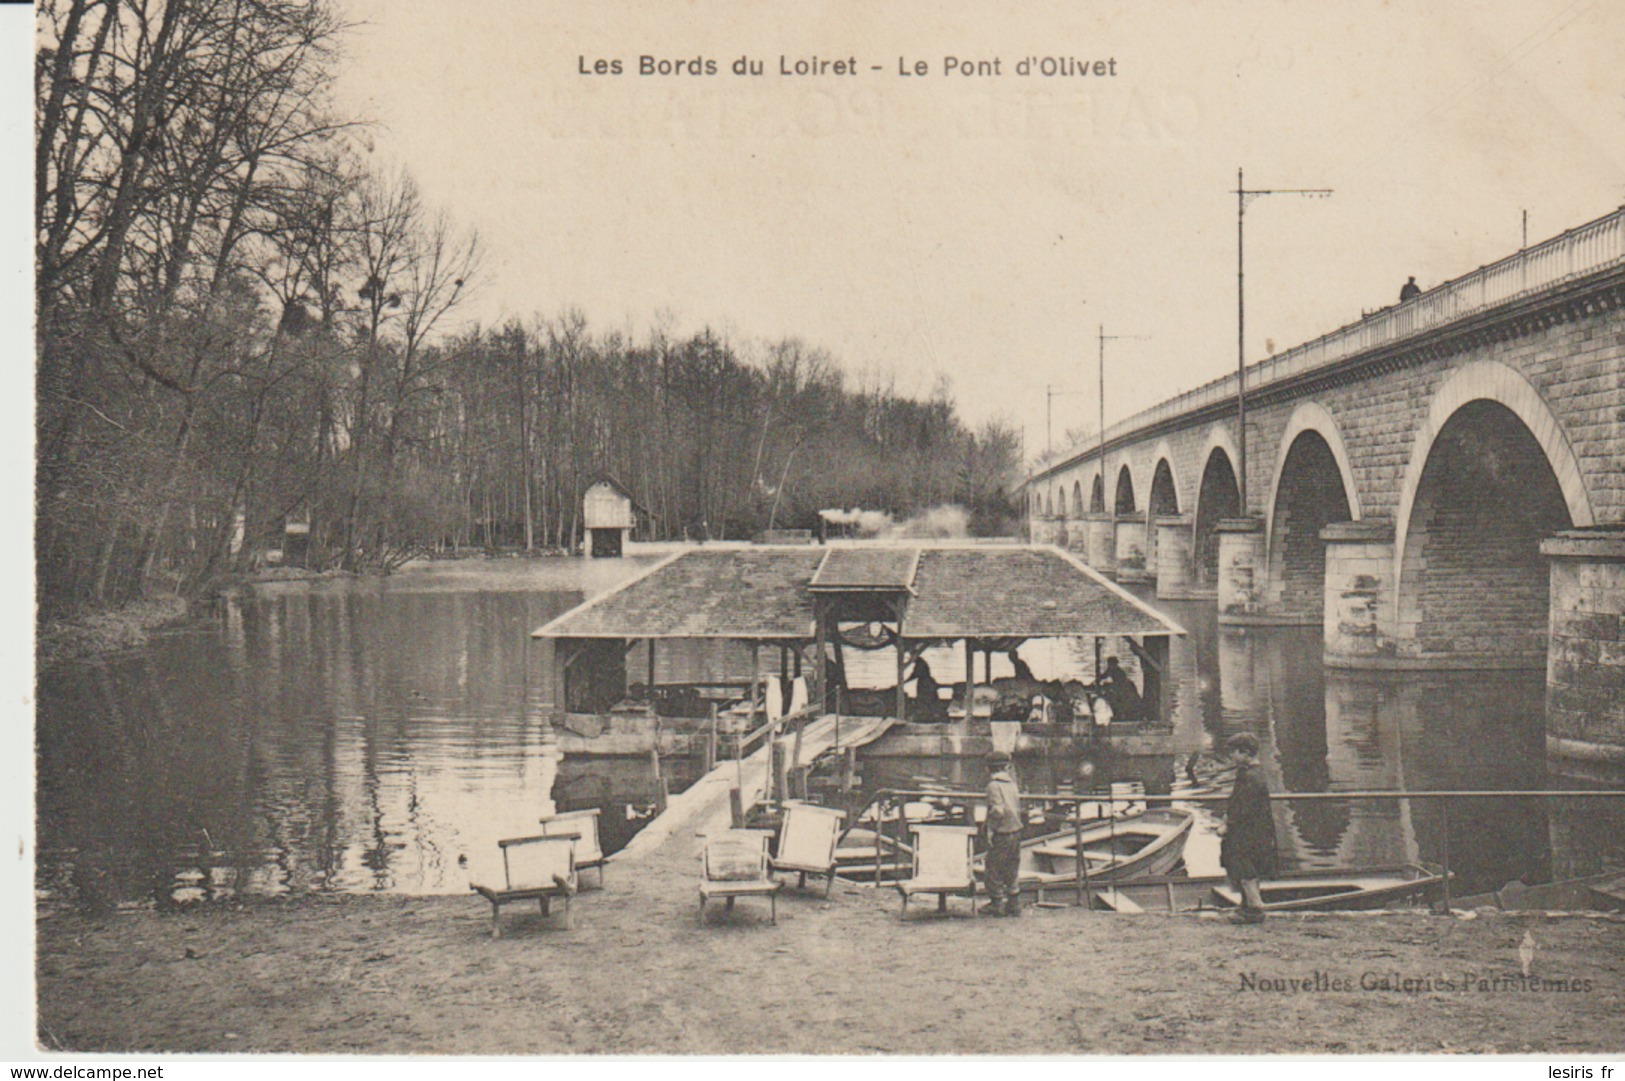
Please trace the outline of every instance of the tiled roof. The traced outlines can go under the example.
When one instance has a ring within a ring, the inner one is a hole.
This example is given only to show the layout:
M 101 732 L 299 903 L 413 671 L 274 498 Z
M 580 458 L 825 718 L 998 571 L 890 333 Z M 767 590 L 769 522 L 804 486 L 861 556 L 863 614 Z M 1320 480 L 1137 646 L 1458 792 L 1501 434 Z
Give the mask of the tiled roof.
M 1180 627 L 1058 549 L 1034 545 L 839 549 L 758 547 L 731 549 L 700 549 L 683 552 L 620 587 L 562 615 L 534 633 L 540 637 L 811 639 L 814 619 L 811 584 L 821 561 L 837 552 L 881 556 L 872 561 L 854 559 L 849 565 L 861 570 L 917 564 L 903 630 L 906 638 L 1055 637 L 1184 633 Z
M 810 583 L 813 590 L 885 590 L 900 591 L 909 589 L 913 580 L 919 550 L 915 548 L 872 547 L 868 548 L 830 548 Z
M 793 548 L 765 547 L 734 549 L 700 549 L 683 552 L 622 586 L 561 615 L 535 633 L 537 637 L 703 638 L 810 639 L 813 635 L 814 610 L 808 584 L 824 553 L 821 549 L 804 546 Z
M 906 638 L 1017 637 L 1058 637 L 1184 633 L 1182 629 L 1101 576 L 1055 549 L 1042 547 L 990 547 L 922 548 L 915 578 L 915 597 L 909 604 L 903 627 Z

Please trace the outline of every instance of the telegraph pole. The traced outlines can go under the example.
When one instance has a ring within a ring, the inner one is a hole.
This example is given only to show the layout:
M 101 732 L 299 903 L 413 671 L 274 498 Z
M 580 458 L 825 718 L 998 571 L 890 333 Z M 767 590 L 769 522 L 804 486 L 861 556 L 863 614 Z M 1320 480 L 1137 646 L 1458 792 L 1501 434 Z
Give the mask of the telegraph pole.
M 1238 197 L 1238 362 L 1237 407 L 1238 426 L 1237 437 L 1240 458 L 1238 484 L 1241 514 L 1246 515 L 1249 509 L 1247 482 L 1246 378 L 1244 326 L 1245 322 L 1244 287 L 1244 236 L 1243 225 L 1245 210 L 1249 200 L 1271 195 L 1292 194 L 1313 198 L 1326 198 L 1334 189 L 1245 189 L 1242 170 L 1239 166 L 1236 193 Z

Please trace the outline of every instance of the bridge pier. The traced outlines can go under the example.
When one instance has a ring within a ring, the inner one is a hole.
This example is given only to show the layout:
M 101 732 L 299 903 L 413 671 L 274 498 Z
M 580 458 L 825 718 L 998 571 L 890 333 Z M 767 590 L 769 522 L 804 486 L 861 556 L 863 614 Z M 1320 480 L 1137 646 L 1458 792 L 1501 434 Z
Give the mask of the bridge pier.
M 1086 562 L 1094 569 L 1103 574 L 1110 575 L 1114 572 L 1115 556 L 1114 516 L 1105 512 L 1092 512 L 1085 517 L 1088 541 Z
M 1146 532 L 1144 519 L 1138 514 L 1119 514 L 1115 521 L 1115 561 L 1117 580 L 1124 583 L 1141 583 L 1150 580 L 1146 563 Z
M 1597 772 L 1617 775 L 1625 766 L 1625 525 L 1563 531 L 1540 544 L 1551 569 L 1546 704 L 1546 744 L 1549 755 L 1568 764 L 1558 772 L 1586 774 L 1594 771 L 1585 767 L 1607 767 Z
M 1394 527 L 1387 519 L 1367 519 L 1359 521 L 1331 523 L 1319 532 L 1325 544 L 1324 662 L 1331 667 L 1379 667 L 1397 655 L 1391 622 Z
M 1189 515 L 1160 516 L 1156 520 L 1157 598 L 1167 600 L 1205 599 L 1213 594 L 1193 587 L 1192 560 L 1193 545 L 1192 526 L 1193 518 Z
M 1071 517 L 1066 520 L 1066 534 L 1064 547 L 1069 551 L 1081 557 L 1087 563 L 1088 537 L 1086 521 L 1079 517 Z
M 1217 588 L 1218 618 L 1221 623 L 1239 624 L 1260 622 L 1263 614 L 1263 589 L 1265 583 L 1263 541 L 1263 523 L 1255 517 L 1222 518 L 1216 525 L 1218 536 L 1218 575 Z

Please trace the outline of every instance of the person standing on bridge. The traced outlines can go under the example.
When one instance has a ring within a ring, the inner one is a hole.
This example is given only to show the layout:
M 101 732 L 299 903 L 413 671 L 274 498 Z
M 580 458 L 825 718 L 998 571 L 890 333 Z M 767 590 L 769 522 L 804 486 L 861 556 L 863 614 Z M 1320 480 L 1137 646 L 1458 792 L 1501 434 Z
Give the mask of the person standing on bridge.
M 1410 276 L 1407 281 L 1402 287 L 1400 292 L 1399 299 L 1402 304 L 1420 295 L 1421 291 L 1414 276 Z
M 1235 780 L 1227 803 L 1221 843 L 1220 859 L 1232 886 L 1240 892 L 1242 899 L 1240 912 L 1232 922 L 1254 924 L 1263 922 L 1265 916 L 1259 880 L 1275 875 L 1277 868 L 1276 837 L 1269 790 L 1258 769 L 1259 741 L 1251 733 L 1239 733 L 1230 737 L 1224 746 L 1236 768 Z

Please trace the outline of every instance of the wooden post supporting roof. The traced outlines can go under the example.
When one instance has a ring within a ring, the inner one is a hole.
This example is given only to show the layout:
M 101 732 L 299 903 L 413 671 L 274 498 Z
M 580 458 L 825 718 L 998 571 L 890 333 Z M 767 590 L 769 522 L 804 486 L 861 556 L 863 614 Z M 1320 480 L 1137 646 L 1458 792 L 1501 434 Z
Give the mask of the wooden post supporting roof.
M 562 715 L 569 713 L 570 668 L 581 655 L 585 647 L 582 643 L 568 639 L 560 639 L 553 643 L 552 669 L 555 713 Z
M 1148 662 L 1143 668 L 1145 675 L 1145 689 L 1144 698 L 1151 713 L 1150 720 L 1167 723 L 1171 721 L 1171 692 L 1175 684 L 1168 670 L 1171 651 L 1171 638 L 1167 635 L 1152 635 L 1145 638 L 1144 647 Z
M 895 645 L 897 661 L 896 716 L 899 722 L 906 721 L 906 703 L 905 682 L 906 650 L 903 634 L 904 630 L 903 624 L 906 601 L 900 598 L 891 603 L 896 618 L 896 632 Z
M 1173 684 L 1167 673 L 1170 653 L 1170 638 L 1166 635 L 1146 635 L 1140 643 L 1131 637 L 1124 638 L 1129 648 L 1139 660 L 1143 678 L 1142 701 L 1146 721 L 1162 721 L 1169 718 L 1168 692 Z
M 815 622 L 815 660 L 814 677 L 817 681 L 817 690 L 820 714 L 830 713 L 830 690 L 827 675 L 828 661 L 826 655 L 826 625 L 827 601 L 823 598 L 814 596 Z

